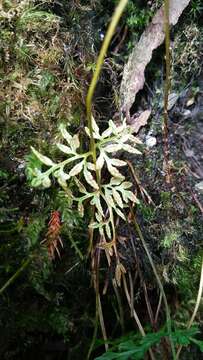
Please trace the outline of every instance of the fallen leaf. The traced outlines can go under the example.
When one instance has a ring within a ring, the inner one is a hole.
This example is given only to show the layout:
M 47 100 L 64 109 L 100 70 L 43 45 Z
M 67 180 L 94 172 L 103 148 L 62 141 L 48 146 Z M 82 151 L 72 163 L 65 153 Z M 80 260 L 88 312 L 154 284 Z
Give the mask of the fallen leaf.
M 170 93 L 168 97 L 168 110 L 171 110 L 173 108 L 177 101 L 179 97 L 179 95 L 175 93 Z
M 143 88 L 145 79 L 144 73 L 146 66 L 150 61 L 152 57 L 152 53 L 154 49 L 155 49 L 163 43 L 165 37 L 164 26 L 164 4 L 157 12 L 153 18 L 151 22 L 140 38 L 139 42 L 135 46 L 132 52 L 129 57 L 128 61 L 124 67 L 123 76 L 121 84 L 120 93 L 120 103 L 121 111 L 125 113 L 128 119 L 129 117 L 130 109 L 135 100 L 135 97 L 139 90 Z M 170 0 L 169 21 L 170 25 L 175 25 L 177 22 L 181 14 L 188 4 L 189 4 L 190 0 Z
M 193 97 L 191 98 L 187 101 L 186 106 L 189 107 L 193 105 L 195 101 L 195 98 Z
M 133 133 L 139 133 L 137 132 L 141 129 L 140 128 L 146 125 L 148 120 L 151 113 L 151 110 L 146 110 L 142 112 L 139 116 L 135 118 L 136 117 L 131 118 L 130 125 L 133 131 Z

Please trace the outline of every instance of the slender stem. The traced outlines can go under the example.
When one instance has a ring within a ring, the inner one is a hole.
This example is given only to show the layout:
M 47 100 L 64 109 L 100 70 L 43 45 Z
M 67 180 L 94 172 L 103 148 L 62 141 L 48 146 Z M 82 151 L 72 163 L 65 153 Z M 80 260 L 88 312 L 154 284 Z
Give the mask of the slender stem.
M 122 334 L 124 335 L 125 328 L 124 317 L 124 313 L 122 303 L 121 297 L 119 292 L 119 288 L 117 286 L 115 279 L 114 280 L 113 278 L 112 283 L 114 289 L 114 293 L 115 292 L 118 304 L 119 313 L 120 317 L 119 319 L 121 327 Z
M 92 340 L 88 351 L 87 358 L 85 359 L 89 360 L 92 353 L 95 342 L 97 337 L 98 327 L 98 320 L 99 316 L 98 311 L 98 300 L 96 295 L 96 299 L 95 314 L 95 323 L 93 335 Z
M 188 323 L 187 328 L 188 330 L 191 327 L 197 314 L 200 304 L 203 292 L 203 257 L 202 259 L 201 272 L 200 279 L 199 288 L 197 297 L 195 307 L 193 311 L 193 313 Z M 180 353 L 182 349 L 182 345 L 178 348 L 177 353 L 177 360 L 179 357 Z
M 142 326 L 142 325 L 134 308 L 133 309 L 133 316 L 137 324 L 139 330 L 142 336 L 145 337 L 146 335 L 143 327 Z M 127 285 L 126 279 L 124 273 L 123 275 L 123 281 L 124 289 L 128 303 L 128 304 L 131 310 L 132 305 L 131 307 L 131 301 L 130 296 Z
M 0 295 L 2 295 L 2 294 L 7 288 L 7 287 L 11 285 L 11 283 L 13 283 L 18 276 L 22 273 L 29 264 L 31 260 L 31 258 L 28 258 L 27 260 L 23 262 L 22 266 L 19 268 L 18 269 L 12 277 L 10 277 L 10 278 L 3 286 L 0 290 Z
M 93 161 L 96 167 L 96 148 L 94 139 L 93 135 L 92 116 L 92 111 L 91 113 L 92 105 L 92 100 L 93 96 L 99 76 L 101 71 L 105 56 L 113 35 L 116 27 L 123 12 L 125 7 L 127 4 L 128 0 L 121 0 L 116 8 L 111 21 L 104 40 L 97 60 L 96 67 L 88 92 L 86 100 L 86 108 L 87 114 L 88 126 L 90 133 L 90 148 L 92 152 L 93 157 Z M 100 181 L 99 171 L 96 171 L 97 181 L 99 185 Z
M 135 310 L 133 306 L 133 316 L 136 322 L 140 332 L 143 337 L 147 336 L 146 335 L 141 323 Z M 124 289 L 128 303 L 128 304 L 131 310 L 131 301 L 130 296 L 127 285 L 126 279 L 124 273 L 122 277 L 123 281 Z M 151 360 L 155 360 L 154 355 L 152 349 L 149 349 L 149 353 L 151 358 Z
M 105 326 L 103 314 L 101 302 L 99 290 L 98 292 L 98 308 L 100 324 L 102 332 L 103 338 L 105 342 L 105 350 L 107 351 L 109 347 L 107 342 L 108 340 Z
M 162 293 L 160 292 L 158 304 L 155 316 L 155 322 L 154 320 L 156 326 L 157 323 L 159 314 L 161 306 L 162 300 Z
M 142 281 L 142 284 L 144 292 L 145 299 L 147 307 L 148 313 L 152 327 L 153 327 L 153 329 L 155 328 L 155 324 L 154 317 L 150 301 L 149 300 L 147 289 L 147 287 L 145 281 Z
M 93 134 L 92 113 L 92 100 L 96 86 L 102 67 L 106 53 L 113 35 L 116 27 L 121 16 L 128 1 L 129 0 L 121 0 L 116 8 L 111 21 L 108 29 L 97 60 L 96 67 L 88 92 L 86 100 L 86 107 L 88 126 L 90 133 L 90 149 L 95 167 L 96 172 L 96 176 L 97 182 L 100 189 L 100 179 L 101 175 L 99 170 L 97 169 L 96 164 L 97 157 L 96 146 Z M 99 263 L 97 260 L 96 269 L 95 287 L 96 299 L 96 311 L 95 328 L 93 338 L 88 354 L 88 360 L 90 356 L 96 339 L 97 330 L 98 326 L 98 317 L 100 317 L 100 324 L 104 335 L 103 327 L 104 323 L 103 322 L 103 317 L 101 320 L 101 306 L 99 292 L 99 280 L 98 271 Z
M 133 316 L 134 302 L 134 288 L 132 278 L 131 271 L 128 272 L 128 273 L 130 288 L 130 296 L 131 302 L 130 300 L 131 304 L 131 316 Z
M 93 282 L 95 293 L 95 317 L 94 330 L 92 339 L 88 352 L 87 356 L 87 360 L 89 360 L 93 350 L 97 336 L 98 329 L 99 311 L 99 300 L 98 296 L 99 290 L 99 269 L 100 255 L 100 251 L 96 249 L 95 254 L 92 254 L 92 274 Z M 93 237 L 93 232 L 93 230 L 90 235 Z M 92 241 L 93 241 L 93 239 L 92 237 Z M 93 250 L 92 248 L 91 251 Z
M 188 328 L 190 328 L 192 325 L 196 316 L 197 312 L 199 308 L 200 303 L 203 291 L 203 258 L 202 260 L 201 271 L 199 287 L 197 298 L 194 310 L 191 318 L 188 324 Z
M 170 88 L 170 37 L 169 16 L 169 0 L 164 0 L 164 16 L 165 38 L 165 51 L 166 73 L 165 77 L 164 94 L 164 118 L 163 131 L 164 153 L 164 164 L 166 175 L 166 182 L 170 184 L 171 182 L 170 170 L 169 157 L 169 153 L 168 132 L 168 99 Z
M 131 206 L 131 212 L 134 225 L 137 232 L 144 248 L 153 271 L 157 282 L 161 293 L 163 298 L 164 303 L 166 312 L 166 320 L 168 335 L 170 342 L 172 352 L 173 360 L 176 360 L 176 357 L 175 348 L 172 336 L 172 329 L 171 320 L 170 311 L 165 293 L 160 279 L 155 266 L 153 260 L 149 251 L 147 245 L 145 241 L 138 223 L 137 222 L 135 215 Z

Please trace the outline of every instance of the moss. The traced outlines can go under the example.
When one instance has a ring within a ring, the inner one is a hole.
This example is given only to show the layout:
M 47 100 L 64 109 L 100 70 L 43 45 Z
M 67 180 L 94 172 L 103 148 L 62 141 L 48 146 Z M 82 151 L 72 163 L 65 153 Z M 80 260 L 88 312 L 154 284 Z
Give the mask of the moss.
M 182 33 L 178 33 L 175 38 L 173 49 L 172 58 L 172 76 L 173 86 L 175 85 L 177 87 L 178 78 L 181 71 L 182 77 L 181 75 L 182 81 L 187 81 L 193 74 L 198 72 L 201 59 L 200 48 L 201 47 L 202 31 L 198 26 L 193 23 L 184 26 Z
M 203 254 L 201 250 L 200 252 L 195 255 L 193 255 L 189 260 L 189 258 L 183 263 L 178 265 L 175 269 L 173 273 L 173 280 L 174 284 L 177 284 L 180 293 L 183 301 L 187 304 L 188 300 L 190 302 L 195 300 L 196 298 L 199 284 L 199 280 L 201 268 L 202 258 Z
M 174 230 L 173 226 L 170 230 L 170 227 L 165 234 L 163 239 L 161 241 L 161 246 L 162 246 L 166 249 L 167 249 L 171 248 L 174 243 L 179 241 L 180 233 L 176 227 Z
M 55 28 L 56 29 L 59 25 L 59 17 L 53 14 L 43 11 L 37 10 L 34 8 L 30 8 L 26 9 L 26 7 L 23 12 L 21 14 L 18 20 L 17 25 L 18 29 L 25 31 L 40 32 L 44 32 L 46 33 L 51 30 Z
M 138 206 L 139 211 L 141 212 L 143 217 L 144 217 L 145 221 L 149 222 L 149 223 L 153 221 L 155 217 L 156 213 L 156 210 L 151 206 L 147 204 L 146 204 L 142 201 L 141 200 Z

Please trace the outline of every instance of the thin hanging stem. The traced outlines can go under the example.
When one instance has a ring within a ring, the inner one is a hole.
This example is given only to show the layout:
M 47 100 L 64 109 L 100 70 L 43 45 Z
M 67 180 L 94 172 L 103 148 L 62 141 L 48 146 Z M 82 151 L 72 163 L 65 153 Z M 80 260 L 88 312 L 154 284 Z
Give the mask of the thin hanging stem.
M 145 337 L 146 335 L 143 327 L 142 326 L 142 325 L 134 308 L 133 309 L 133 316 L 137 324 L 139 330 L 142 336 Z M 126 279 L 124 273 L 123 276 L 123 281 L 124 289 L 128 303 L 128 304 L 131 310 L 131 307 L 132 309 L 130 295 L 128 289 Z
M 95 291 L 96 296 L 95 297 L 95 322 L 93 335 L 92 339 L 88 352 L 87 356 L 87 360 L 89 360 L 94 347 L 97 336 L 98 329 L 99 311 L 99 296 L 98 298 L 99 290 L 99 273 L 98 275 L 99 270 L 100 252 L 100 251 L 101 250 L 97 249 L 95 254 L 92 254 L 92 271 L 93 283 Z
M 92 340 L 88 351 L 87 358 L 85 359 L 89 360 L 91 355 L 96 341 L 98 329 L 98 320 L 99 316 L 98 311 L 98 300 L 96 296 L 96 306 L 95 323 L 94 330 Z
M 138 223 L 136 219 L 136 218 L 131 206 L 131 212 L 134 225 L 140 239 L 144 248 L 153 271 L 160 290 L 160 292 L 162 295 L 165 307 L 166 315 L 166 323 L 167 327 L 168 335 L 170 342 L 172 352 L 173 360 L 177 360 L 176 355 L 175 348 L 172 336 L 172 326 L 171 322 L 170 309 L 168 305 L 167 299 L 160 279 L 155 266 L 152 258 L 145 241 Z
M 154 323 L 155 321 L 155 327 L 157 324 L 158 318 L 161 306 L 162 300 L 162 293 L 160 292 L 158 304 L 155 316 L 155 318 Z
M 115 279 L 113 279 L 112 282 L 112 284 L 114 291 L 116 295 L 118 305 L 119 313 L 120 318 L 119 319 L 122 333 L 124 336 L 125 327 L 124 318 L 124 314 L 121 298 L 118 287 L 117 286 Z
M 145 337 L 146 335 L 141 323 L 135 310 L 133 306 L 133 309 L 132 314 L 135 320 L 139 330 L 142 336 Z M 122 277 L 123 281 L 124 289 L 128 303 L 128 304 L 131 310 L 132 308 L 130 295 L 129 293 L 125 276 L 125 274 L 124 273 Z M 149 353 L 151 360 L 155 360 L 154 355 L 152 349 L 149 349 Z
M 169 159 L 169 142 L 168 135 L 169 137 L 168 130 L 168 100 L 170 88 L 170 35 L 169 14 L 169 0 L 164 0 L 164 17 L 165 39 L 165 58 L 166 68 L 165 66 L 166 72 L 165 76 L 164 93 L 164 117 L 163 132 L 164 154 L 164 168 L 166 175 L 166 181 L 169 185 L 171 182 L 170 166 Z
M 108 349 L 108 345 L 107 341 L 108 341 L 105 325 L 104 320 L 102 308 L 100 296 L 100 294 L 98 291 L 98 309 L 100 324 L 102 332 L 103 338 L 105 342 L 105 350 L 107 351 Z

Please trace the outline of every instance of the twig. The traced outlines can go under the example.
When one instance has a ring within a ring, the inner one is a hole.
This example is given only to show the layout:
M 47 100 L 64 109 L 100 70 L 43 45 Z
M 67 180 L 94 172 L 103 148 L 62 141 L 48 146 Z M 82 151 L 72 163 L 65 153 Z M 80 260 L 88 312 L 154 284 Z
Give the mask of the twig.
M 65 272 L 65 276 L 66 275 L 69 273 L 81 263 L 79 261 L 75 264 Z

